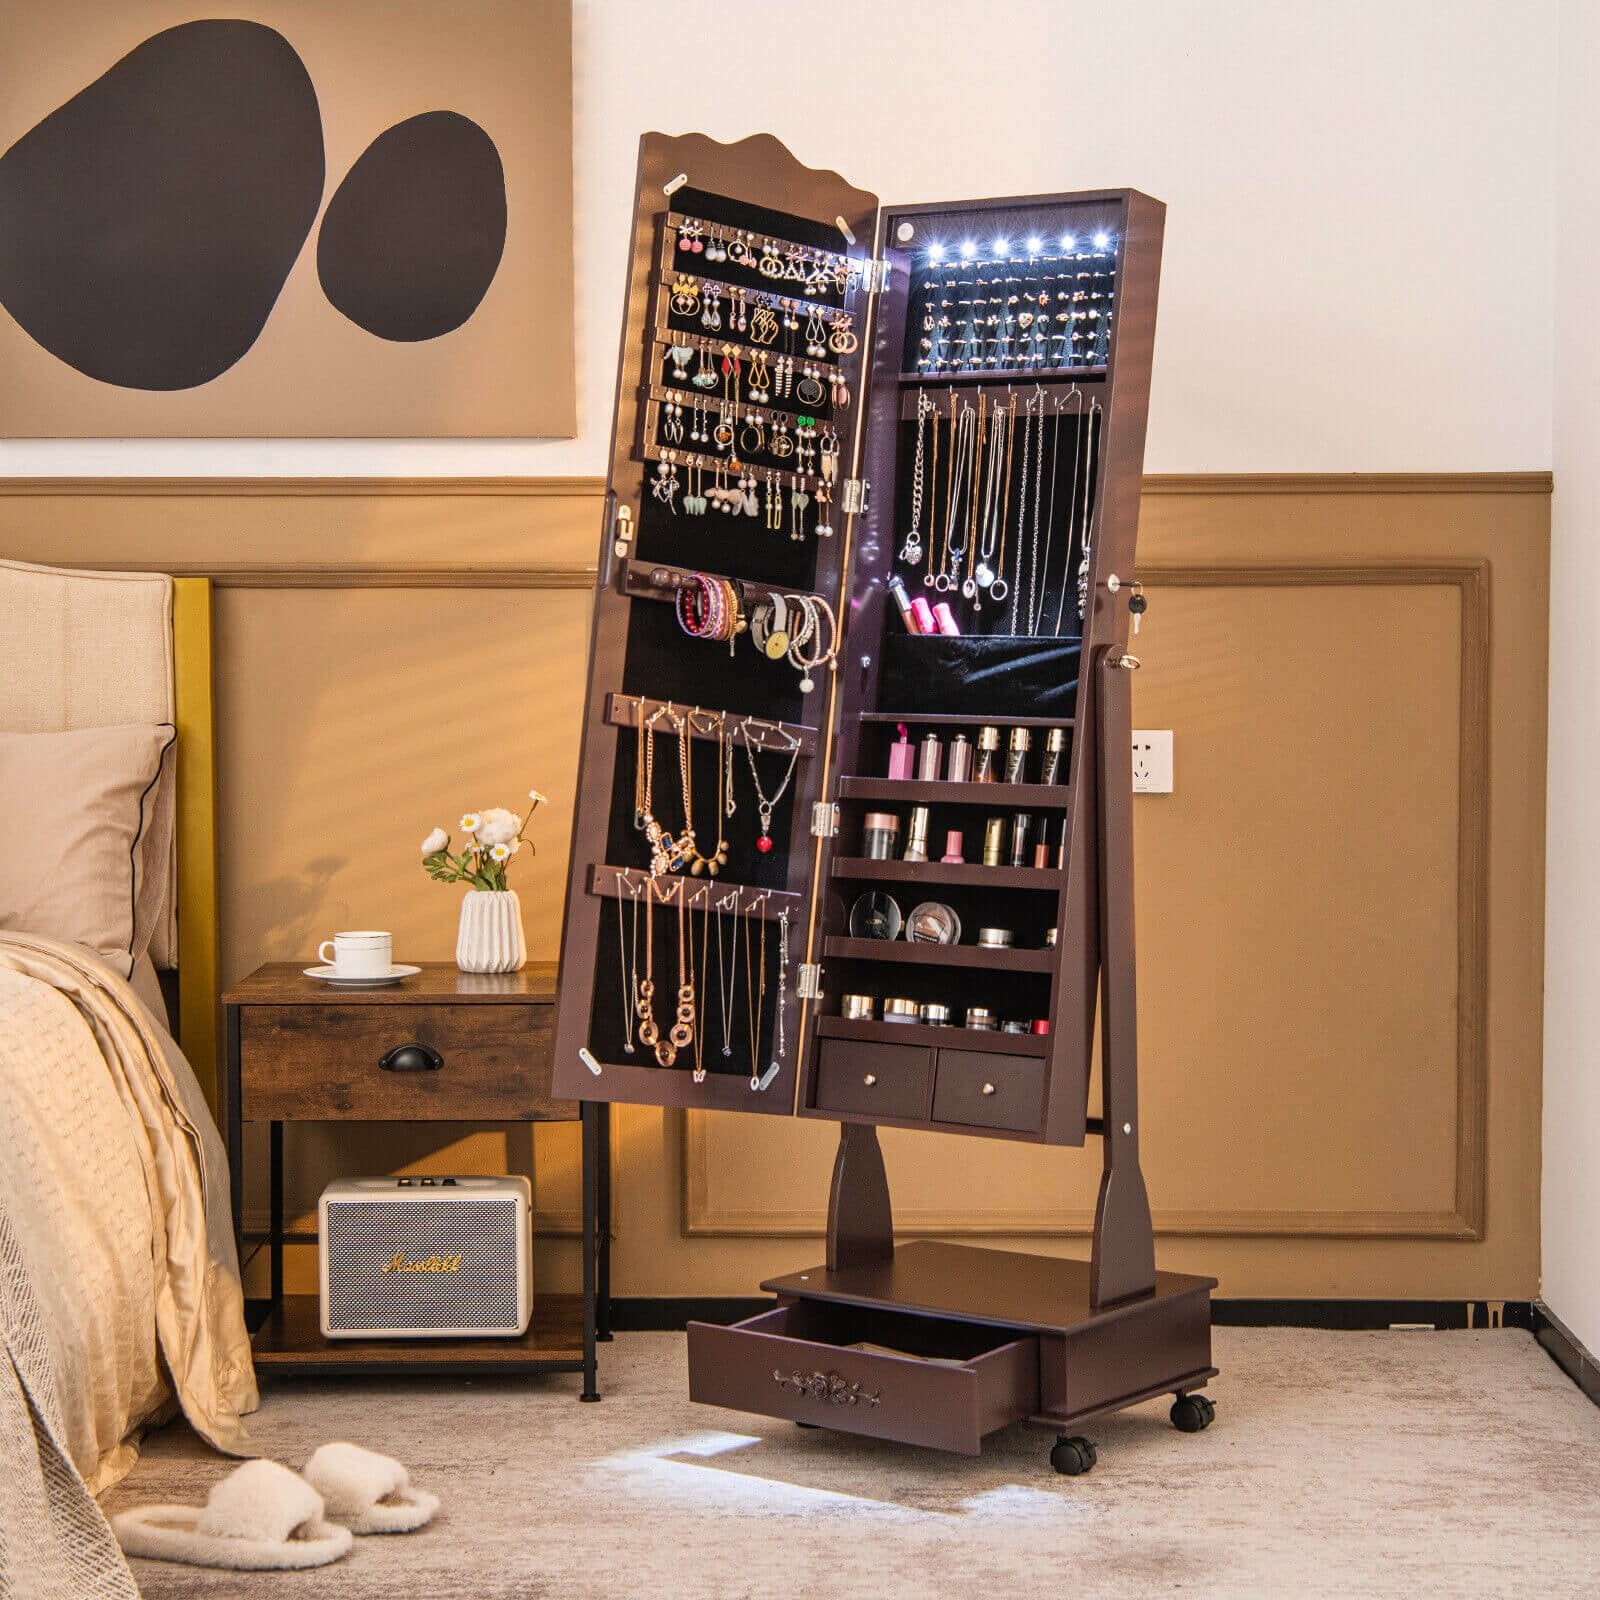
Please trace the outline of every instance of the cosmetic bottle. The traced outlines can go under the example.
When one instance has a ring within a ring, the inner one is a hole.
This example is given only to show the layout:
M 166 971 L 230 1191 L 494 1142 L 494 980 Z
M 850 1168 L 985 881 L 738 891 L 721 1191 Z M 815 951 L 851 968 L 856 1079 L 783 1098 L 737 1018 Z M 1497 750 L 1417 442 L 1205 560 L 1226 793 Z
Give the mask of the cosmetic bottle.
M 946 764 L 946 780 L 952 782 L 970 782 L 972 771 L 972 746 L 965 734 L 957 733 L 950 743 Z
M 921 781 L 940 781 L 943 758 L 943 746 L 937 734 L 931 732 L 925 736 L 920 745 L 917 769 L 917 778 Z
M 997 816 L 988 818 L 985 829 L 982 858 L 982 864 L 986 866 L 1002 866 L 1005 856 L 1004 844 L 1005 834 L 1005 817 Z
M 928 858 L 928 838 L 930 815 L 927 805 L 919 805 L 912 809 L 906 845 L 902 859 L 912 862 L 926 862 Z
M 1032 829 L 1032 816 L 1026 812 L 1018 812 L 1013 815 L 1010 843 L 1009 864 L 1013 867 L 1019 868 L 1027 865 L 1029 858 L 1029 848 Z
M 1039 781 L 1044 784 L 1059 783 L 1064 775 L 1062 769 L 1066 747 L 1066 729 L 1057 727 L 1049 730 L 1046 737 Z
M 898 739 L 890 746 L 887 775 L 890 779 L 903 780 L 912 778 L 915 753 L 909 741 L 908 729 L 905 724 L 898 724 Z
M 1026 781 L 1026 763 L 1031 744 L 1030 730 L 1025 727 L 1016 727 L 1011 730 L 1005 772 L 1005 782 L 1018 783 Z
M 945 852 L 941 859 L 941 864 L 964 864 L 963 843 L 963 836 L 961 831 L 951 829 L 947 834 Z
M 983 782 L 996 782 L 1000 776 L 997 770 L 1000 737 L 998 728 L 986 726 L 980 729 L 975 770 L 972 781 Z

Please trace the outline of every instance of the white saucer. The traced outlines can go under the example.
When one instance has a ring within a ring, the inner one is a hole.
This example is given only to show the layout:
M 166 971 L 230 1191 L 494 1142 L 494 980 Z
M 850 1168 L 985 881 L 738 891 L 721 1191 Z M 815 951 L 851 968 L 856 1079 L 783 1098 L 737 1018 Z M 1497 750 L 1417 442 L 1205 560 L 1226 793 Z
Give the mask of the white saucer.
M 337 987 L 348 988 L 373 988 L 391 985 L 420 972 L 420 967 L 412 965 L 393 964 L 386 973 L 361 977 L 340 977 L 333 965 L 320 965 L 305 969 L 303 974 Z

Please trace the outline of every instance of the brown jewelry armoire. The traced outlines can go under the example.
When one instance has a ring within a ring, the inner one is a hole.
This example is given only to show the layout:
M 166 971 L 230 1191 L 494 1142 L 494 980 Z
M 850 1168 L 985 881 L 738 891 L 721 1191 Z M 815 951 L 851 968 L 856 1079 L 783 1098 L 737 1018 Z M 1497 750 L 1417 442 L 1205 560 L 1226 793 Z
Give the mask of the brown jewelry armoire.
M 888 207 L 831 172 L 808 169 L 766 134 L 735 143 L 647 134 L 641 145 L 564 930 L 555 1049 L 555 1092 L 595 1100 L 825 1118 L 841 1123 L 823 1264 L 764 1282 L 778 1306 L 738 1326 L 689 1325 L 690 1393 L 709 1404 L 971 1454 L 987 1432 L 1025 1418 L 1056 1428 L 1055 1468 L 1075 1474 L 1095 1461 L 1082 1423 L 1165 1393 L 1184 1432 L 1210 1423 L 1210 1279 L 1158 1271 L 1138 1154 L 1128 640 L 1145 600 L 1132 579 L 1165 207 L 1131 189 Z M 1101 1139 L 1105 1161 L 1088 1261 L 894 1239 L 878 1125 L 1061 1145 Z M 1099 1109 L 1089 1107 L 1096 1012 L 1103 1046 Z

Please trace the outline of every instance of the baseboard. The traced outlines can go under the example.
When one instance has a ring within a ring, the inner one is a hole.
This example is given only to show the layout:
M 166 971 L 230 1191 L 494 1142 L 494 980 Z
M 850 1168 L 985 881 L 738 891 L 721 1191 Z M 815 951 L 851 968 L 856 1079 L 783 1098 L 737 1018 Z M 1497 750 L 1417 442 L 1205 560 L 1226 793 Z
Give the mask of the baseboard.
M 1537 1301 L 1533 1303 L 1533 1330 L 1538 1341 L 1557 1364 L 1592 1402 L 1600 1407 L 1600 1360 L 1583 1345 L 1543 1302 Z
M 1212 1299 L 1212 1321 L 1217 1326 L 1267 1327 L 1282 1326 L 1343 1330 L 1369 1330 L 1408 1326 L 1456 1329 L 1500 1327 L 1534 1329 L 1537 1310 L 1527 1301 L 1486 1302 L 1401 1300 Z M 775 1302 L 769 1297 L 685 1297 L 620 1297 L 613 1300 L 612 1326 L 619 1331 L 680 1331 L 690 1320 L 722 1324 L 743 1320 L 771 1309 Z M 1590 1378 L 1600 1380 L 1600 1370 L 1589 1357 Z
M 1533 1307 L 1528 1301 L 1492 1301 L 1345 1299 L 1212 1299 L 1212 1321 L 1215 1326 L 1264 1327 L 1282 1326 L 1338 1330 L 1379 1330 L 1410 1327 L 1449 1330 L 1504 1328 L 1532 1329 Z

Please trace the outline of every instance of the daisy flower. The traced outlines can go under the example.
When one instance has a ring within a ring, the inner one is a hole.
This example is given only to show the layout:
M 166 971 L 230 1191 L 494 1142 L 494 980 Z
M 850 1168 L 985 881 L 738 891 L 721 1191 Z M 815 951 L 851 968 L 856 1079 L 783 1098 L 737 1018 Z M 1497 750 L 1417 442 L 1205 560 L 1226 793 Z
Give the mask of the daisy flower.
M 467 812 L 461 818 L 459 824 L 462 831 L 469 834 L 475 834 L 481 825 L 481 818 L 477 813 Z
M 498 863 L 502 863 L 511 857 L 512 851 L 506 843 L 496 843 L 490 848 L 489 853 L 491 859 Z

